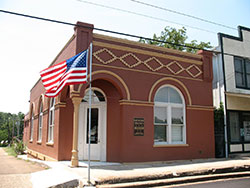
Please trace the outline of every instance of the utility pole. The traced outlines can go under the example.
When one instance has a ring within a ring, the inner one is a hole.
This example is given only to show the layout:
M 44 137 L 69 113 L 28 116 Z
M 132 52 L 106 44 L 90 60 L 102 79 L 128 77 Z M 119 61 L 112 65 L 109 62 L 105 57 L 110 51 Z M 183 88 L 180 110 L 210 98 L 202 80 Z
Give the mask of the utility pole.
M 13 143 L 14 135 L 15 125 L 14 121 L 14 117 L 12 117 L 13 124 L 12 137 L 12 141 Z
M 8 145 L 10 145 L 10 133 L 11 135 L 10 130 L 10 117 L 8 117 Z
M 20 120 L 18 116 L 17 127 L 17 136 L 19 140 L 20 125 Z

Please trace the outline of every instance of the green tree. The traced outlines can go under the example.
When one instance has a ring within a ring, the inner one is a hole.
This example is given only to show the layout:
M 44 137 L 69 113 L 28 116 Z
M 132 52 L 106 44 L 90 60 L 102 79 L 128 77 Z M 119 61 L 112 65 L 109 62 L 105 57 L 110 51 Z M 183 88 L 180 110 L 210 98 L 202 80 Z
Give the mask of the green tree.
M 16 130 L 19 131 L 19 134 L 16 135 L 19 135 L 19 139 L 21 139 L 22 141 L 23 136 L 24 122 L 24 118 L 25 114 L 21 112 L 20 111 L 17 115 L 18 118 L 17 121 L 18 119 L 17 126 L 19 126 L 19 129 Z
M 2 141 L 6 141 L 7 139 L 8 143 L 10 143 L 14 135 L 16 137 L 18 136 L 19 139 L 22 139 L 23 135 L 23 129 L 24 121 L 23 123 L 24 115 L 22 112 L 17 113 L 19 114 L 14 114 L 2 112 L 0 112 L 0 144 Z
M 212 48 L 210 42 L 202 42 L 198 43 L 197 40 L 193 40 L 189 43 L 185 41 L 189 38 L 188 37 L 186 33 L 186 29 L 185 27 L 181 27 L 183 28 L 177 30 L 176 28 L 169 27 L 165 27 L 163 31 L 162 30 L 160 36 L 158 36 L 155 34 L 153 35 L 153 39 L 155 40 L 140 39 L 139 42 L 150 44 L 163 47 L 174 49 L 182 51 L 186 51 L 188 52 L 195 53 L 199 50 L 197 49 L 191 48 L 193 47 L 201 49 L 208 49 Z M 190 46 L 188 47 L 183 47 L 185 46 Z M 160 41 L 164 41 L 165 42 L 160 42 Z
M 0 113 L 0 142 L 8 140 L 8 144 L 10 140 L 10 132 L 9 128 L 8 119 L 9 114 L 1 112 Z

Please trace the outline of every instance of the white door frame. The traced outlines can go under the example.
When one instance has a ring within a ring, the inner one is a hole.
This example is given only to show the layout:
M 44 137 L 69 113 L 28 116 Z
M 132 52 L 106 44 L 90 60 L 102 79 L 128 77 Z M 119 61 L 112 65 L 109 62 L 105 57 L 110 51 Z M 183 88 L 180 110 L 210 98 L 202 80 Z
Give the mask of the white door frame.
M 107 117 L 106 96 L 105 98 L 105 102 L 102 102 L 92 103 L 91 107 L 93 108 L 97 108 L 98 110 L 98 145 L 94 144 L 91 144 L 91 158 L 95 158 L 92 160 L 105 161 L 106 161 L 106 152 L 107 136 L 106 131 L 107 127 L 106 125 Z M 88 144 L 86 143 L 87 137 L 86 139 L 87 131 L 87 125 L 86 127 L 87 121 L 87 110 L 89 107 L 89 103 L 87 102 L 81 102 L 79 110 L 79 117 L 78 138 L 78 156 L 79 160 L 87 160 L 88 158 Z M 92 88 L 92 90 L 96 90 L 100 92 L 105 96 L 103 92 L 100 89 L 96 88 Z M 88 90 L 84 92 L 88 92 Z

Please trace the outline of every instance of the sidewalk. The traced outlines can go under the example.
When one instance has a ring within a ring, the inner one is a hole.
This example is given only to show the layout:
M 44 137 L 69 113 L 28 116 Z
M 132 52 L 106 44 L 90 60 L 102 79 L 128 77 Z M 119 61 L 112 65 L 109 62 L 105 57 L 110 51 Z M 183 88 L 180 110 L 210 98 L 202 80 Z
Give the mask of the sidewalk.
M 91 182 L 95 185 L 100 185 L 107 184 L 111 186 L 110 184 L 119 183 L 133 182 L 145 180 L 153 180 L 168 179 L 178 177 L 182 177 L 212 174 L 216 174 L 233 172 L 250 171 L 250 157 L 243 157 L 245 158 L 231 159 L 205 159 L 181 161 L 159 162 L 126 164 L 102 162 L 91 162 Z M 41 162 L 51 167 L 51 169 L 33 173 L 31 175 L 31 180 L 33 187 L 40 188 L 49 187 L 58 185 L 58 187 L 77 186 L 80 181 L 80 186 L 87 184 L 87 175 L 88 173 L 87 162 L 79 162 L 79 168 L 70 168 L 70 161 L 50 162 L 33 159 L 29 159 L 37 162 Z M 27 156 L 18 156 L 24 160 Z
M 32 188 L 32 185 L 30 181 L 31 176 L 30 174 L 35 172 L 44 170 L 45 168 L 43 165 L 30 163 L 22 160 L 18 160 L 13 156 L 9 155 L 6 153 L 4 148 L 0 147 L 0 188 L 4 188 L 8 187 L 15 188 L 25 187 L 26 188 Z

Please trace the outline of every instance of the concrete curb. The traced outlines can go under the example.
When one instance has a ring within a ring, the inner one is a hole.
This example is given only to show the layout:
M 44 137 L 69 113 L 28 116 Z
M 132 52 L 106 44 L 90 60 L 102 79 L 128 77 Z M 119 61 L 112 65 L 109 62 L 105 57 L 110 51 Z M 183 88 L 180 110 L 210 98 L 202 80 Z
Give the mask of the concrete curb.
M 75 188 L 79 186 L 79 181 L 80 180 L 77 179 L 73 180 L 66 182 L 56 185 L 55 185 L 48 188 Z
M 214 168 L 205 170 L 201 170 L 189 171 L 177 173 L 168 172 L 168 173 L 151 176 L 140 176 L 129 178 L 112 178 L 103 180 L 99 180 L 95 181 L 95 185 L 98 187 L 140 187 L 144 187 L 147 185 L 152 184 L 153 186 L 153 182 L 158 186 L 163 185 L 167 185 L 166 183 L 172 184 L 177 183 L 185 183 L 185 181 L 203 181 L 211 179 L 219 179 L 229 177 L 240 177 L 240 175 L 245 176 L 250 176 L 250 165 L 243 165 L 245 166 L 241 166 L 222 168 Z
M 153 180 L 138 182 L 125 183 L 113 184 L 98 185 L 95 187 L 102 188 L 113 188 L 117 187 L 122 188 L 136 188 L 158 186 L 178 185 L 182 184 L 199 182 L 203 181 L 207 181 L 223 179 L 236 178 L 244 177 L 248 177 L 250 176 L 250 172 L 241 172 L 239 173 L 232 173 L 220 174 L 206 175 L 194 176 L 182 177 L 166 179 L 158 180 Z
M 242 158 L 240 159 L 229 160 L 208 159 L 187 161 L 147 163 L 145 164 L 138 163 L 132 164 L 121 164 L 117 165 L 99 164 L 92 165 L 91 178 L 92 185 L 98 187 L 149 187 L 149 185 L 157 186 L 166 185 L 179 184 L 187 182 L 196 182 L 209 180 L 226 178 L 227 177 L 250 176 L 250 158 Z M 87 183 L 87 169 L 84 165 L 78 168 L 69 168 L 68 161 L 64 162 L 55 162 L 39 161 L 35 159 L 28 159 L 30 160 L 45 164 L 51 168 L 48 170 L 31 174 L 31 179 L 33 184 L 40 188 L 47 187 L 55 188 L 78 187 L 84 187 Z M 19 157 L 24 159 L 24 157 Z

